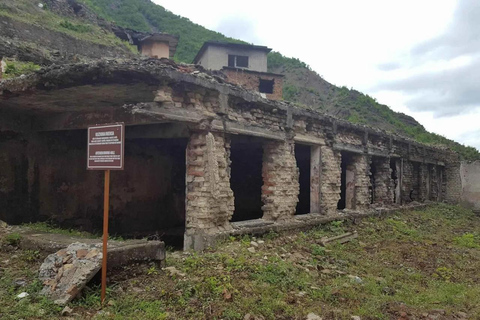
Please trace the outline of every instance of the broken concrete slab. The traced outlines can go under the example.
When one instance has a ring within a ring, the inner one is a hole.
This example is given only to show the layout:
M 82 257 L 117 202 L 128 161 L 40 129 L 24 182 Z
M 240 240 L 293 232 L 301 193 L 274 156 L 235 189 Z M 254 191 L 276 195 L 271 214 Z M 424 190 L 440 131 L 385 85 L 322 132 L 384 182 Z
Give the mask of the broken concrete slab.
M 108 240 L 108 268 L 110 269 L 134 262 L 149 261 L 155 261 L 162 265 L 165 259 L 165 244 L 160 241 L 136 240 L 126 240 L 124 241 Z M 21 236 L 21 240 L 19 244 L 20 248 L 26 250 L 39 250 L 46 253 L 53 253 L 67 247 L 71 244 L 77 242 L 93 245 L 101 245 L 101 239 L 97 238 L 85 238 L 63 234 L 40 232 L 32 230 L 27 227 L 13 227 L 12 231 L 19 233 Z
M 44 285 L 41 294 L 50 297 L 57 305 L 65 305 L 76 297 L 101 268 L 102 262 L 102 248 L 100 244 L 86 244 L 77 242 L 70 245 L 65 249 L 60 250 L 48 256 L 40 267 L 39 278 Z

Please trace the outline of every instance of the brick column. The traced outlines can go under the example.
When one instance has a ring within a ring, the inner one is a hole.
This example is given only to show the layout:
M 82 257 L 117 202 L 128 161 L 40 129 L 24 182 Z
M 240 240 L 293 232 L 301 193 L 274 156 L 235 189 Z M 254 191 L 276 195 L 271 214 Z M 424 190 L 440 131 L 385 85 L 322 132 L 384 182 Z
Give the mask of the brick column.
M 340 199 L 341 177 L 341 153 L 338 151 L 334 151 L 330 146 L 321 146 L 321 184 L 320 188 L 321 196 L 320 206 L 322 214 L 336 214 L 338 202 Z
M 375 187 L 374 190 L 374 203 L 378 204 L 389 205 L 393 203 L 394 191 L 394 185 L 393 181 L 391 177 L 392 173 L 392 169 L 390 167 L 390 158 L 382 158 L 376 157 L 371 160 L 376 169 L 374 176 Z
M 262 174 L 264 183 L 262 187 L 262 200 L 264 204 L 262 208 L 264 213 L 263 218 L 269 220 L 282 220 L 290 218 L 294 216 L 298 200 L 299 190 L 299 171 L 296 164 L 293 142 L 283 141 L 269 141 L 264 143 L 264 148 Z
M 414 184 L 414 180 L 415 178 L 413 172 L 414 174 L 413 166 L 412 162 L 407 160 L 403 159 L 403 165 L 401 187 L 402 200 L 402 204 L 406 204 L 411 202 L 412 201 L 410 197 L 411 190 L 413 189 Z
M 193 133 L 187 146 L 186 159 L 187 166 L 186 181 L 186 221 L 185 248 L 203 249 L 208 244 L 208 240 L 198 235 L 208 235 L 231 229 L 229 221 L 233 215 L 234 207 L 234 199 L 233 192 L 230 187 L 229 153 L 230 145 L 222 135 L 215 133 L 202 133 Z
M 423 163 L 421 163 L 419 167 L 419 201 L 423 202 L 427 199 L 429 191 L 429 180 L 428 165 Z
M 355 179 L 355 204 L 354 209 L 358 210 L 367 209 L 370 205 L 370 197 L 369 193 L 370 181 L 370 157 L 362 154 L 356 154 L 354 157 Z

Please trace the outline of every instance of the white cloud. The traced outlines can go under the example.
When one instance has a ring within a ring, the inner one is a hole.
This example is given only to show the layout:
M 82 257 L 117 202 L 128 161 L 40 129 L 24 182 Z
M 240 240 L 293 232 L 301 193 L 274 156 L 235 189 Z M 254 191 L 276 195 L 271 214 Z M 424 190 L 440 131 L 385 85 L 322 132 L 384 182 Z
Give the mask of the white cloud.
M 245 0 L 241 2 L 231 2 L 214 0 L 194 1 L 168 0 L 153 0 L 174 13 L 188 18 L 194 22 L 233 37 L 240 37 L 246 41 L 268 46 L 285 55 L 296 57 L 308 64 L 328 81 L 336 85 L 352 87 L 377 98 L 379 102 L 389 105 L 393 109 L 413 116 L 423 124 L 427 129 L 451 138 L 480 147 L 480 138 L 473 139 L 468 128 L 480 119 L 480 111 L 474 107 L 475 100 L 467 116 L 462 110 L 447 118 L 439 118 L 432 108 L 422 108 L 422 96 L 393 87 L 379 89 L 382 85 L 431 74 L 428 80 L 441 79 L 443 73 L 453 73 L 473 62 L 472 55 L 456 54 L 448 57 L 437 56 L 434 60 L 420 52 L 430 52 L 435 45 L 456 38 L 452 30 L 464 30 L 463 44 L 475 38 L 476 33 L 468 32 L 469 24 L 475 24 L 478 19 L 466 9 L 458 8 L 462 3 L 474 4 L 474 0 L 422 0 L 387 1 L 379 0 L 298 1 L 290 2 Z M 430 93 L 423 102 L 443 102 L 435 92 Z M 452 103 L 461 93 L 461 84 L 457 83 L 459 88 L 444 102 Z M 448 52 L 455 52 L 455 46 L 449 46 Z M 459 20 L 459 16 L 466 15 L 467 19 Z M 418 107 L 412 108 L 412 101 Z M 442 89 L 448 89 L 448 83 Z

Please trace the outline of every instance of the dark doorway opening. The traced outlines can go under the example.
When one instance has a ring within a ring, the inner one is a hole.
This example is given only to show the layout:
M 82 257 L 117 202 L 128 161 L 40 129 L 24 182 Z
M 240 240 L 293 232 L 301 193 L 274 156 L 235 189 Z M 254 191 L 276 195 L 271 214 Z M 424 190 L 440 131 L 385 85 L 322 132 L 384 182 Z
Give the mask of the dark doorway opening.
M 296 207 L 296 214 L 305 214 L 310 213 L 310 197 L 311 161 L 311 147 L 306 145 L 295 144 L 295 155 L 297 166 L 299 169 L 299 183 L 300 187 L 298 199 L 299 200 Z
M 263 153 L 263 146 L 262 141 L 253 137 L 241 136 L 233 136 L 231 139 L 231 148 L 230 152 L 231 166 L 231 187 L 233 191 L 235 199 L 235 210 L 231 222 L 249 220 L 262 218 L 263 214 L 262 207 L 263 203 L 261 199 L 263 180 L 262 175 Z
M 353 159 L 353 155 L 347 152 L 342 152 L 341 155 L 341 177 L 340 200 L 339 200 L 337 205 L 337 209 L 342 210 L 346 208 L 347 206 L 347 169 L 350 168 L 351 170 L 351 166 Z
M 372 160 L 370 164 L 370 184 L 369 188 L 370 198 L 370 204 L 373 204 L 375 201 L 375 191 L 376 183 L 375 181 L 377 173 L 377 168 L 374 160 Z
M 396 159 L 390 159 L 391 178 L 393 182 L 394 189 L 393 196 L 393 203 L 397 203 L 398 199 L 397 200 L 397 195 L 398 189 L 397 191 L 398 186 L 398 182 L 397 161 Z
M 185 192 L 186 184 L 185 177 L 186 169 L 185 154 L 187 138 L 166 139 L 162 138 L 143 138 L 148 127 L 143 126 L 136 136 L 132 135 L 132 127 L 127 126 L 125 146 L 125 166 L 123 171 L 111 171 L 110 196 L 109 233 L 113 236 L 120 236 L 126 239 L 139 238 L 160 239 L 170 246 L 182 248 L 185 229 Z M 42 135 L 48 143 L 45 153 L 49 155 L 38 160 L 38 182 L 39 212 L 43 217 L 42 221 L 46 220 L 60 227 L 101 234 L 103 223 L 102 215 L 103 209 L 103 171 L 85 171 L 86 139 L 86 130 L 45 132 Z
M 127 238 L 147 238 L 151 240 L 163 240 L 167 245 L 177 248 L 182 248 L 185 229 L 185 218 L 186 160 L 185 153 L 188 140 L 183 138 L 165 139 L 128 139 L 128 130 L 125 148 L 125 170 L 112 173 L 111 202 L 113 206 L 110 227 L 111 233 Z

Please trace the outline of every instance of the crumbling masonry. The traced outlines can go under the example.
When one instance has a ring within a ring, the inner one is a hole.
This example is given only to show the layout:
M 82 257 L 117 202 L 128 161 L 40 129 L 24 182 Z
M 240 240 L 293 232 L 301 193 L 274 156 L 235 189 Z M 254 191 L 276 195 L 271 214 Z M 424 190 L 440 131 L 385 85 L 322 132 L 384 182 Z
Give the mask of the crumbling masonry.
M 345 122 L 326 115 L 296 107 L 288 103 L 264 99 L 258 94 L 228 83 L 218 74 L 204 72 L 191 65 L 175 65 L 172 61 L 148 59 L 123 62 L 111 61 L 51 67 L 32 75 L 0 83 L 0 219 L 13 223 L 51 219 L 65 226 L 94 230 L 101 226 L 102 198 L 102 174 L 85 170 L 86 142 L 86 127 L 100 123 L 124 122 L 126 126 L 126 148 L 125 171 L 112 172 L 111 232 L 133 236 L 181 237 L 185 248 L 203 249 L 216 235 L 234 233 L 240 227 L 248 231 L 248 226 L 260 225 L 271 226 L 301 224 L 307 216 L 336 216 L 340 210 L 371 210 L 375 208 L 400 206 L 416 201 L 459 201 L 459 157 L 451 151 L 428 146 L 374 129 Z M 310 157 L 310 179 L 302 179 L 295 157 L 296 144 L 306 146 L 304 157 Z M 309 193 L 310 209 L 308 214 L 295 215 L 301 189 Z M 251 186 L 242 190 L 242 199 L 252 199 L 252 204 L 234 206 L 238 181 L 251 181 Z M 233 167 L 237 176 L 245 180 L 231 180 Z M 231 148 L 240 148 L 233 154 Z M 261 218 L 251 219 L 259 213 Z

